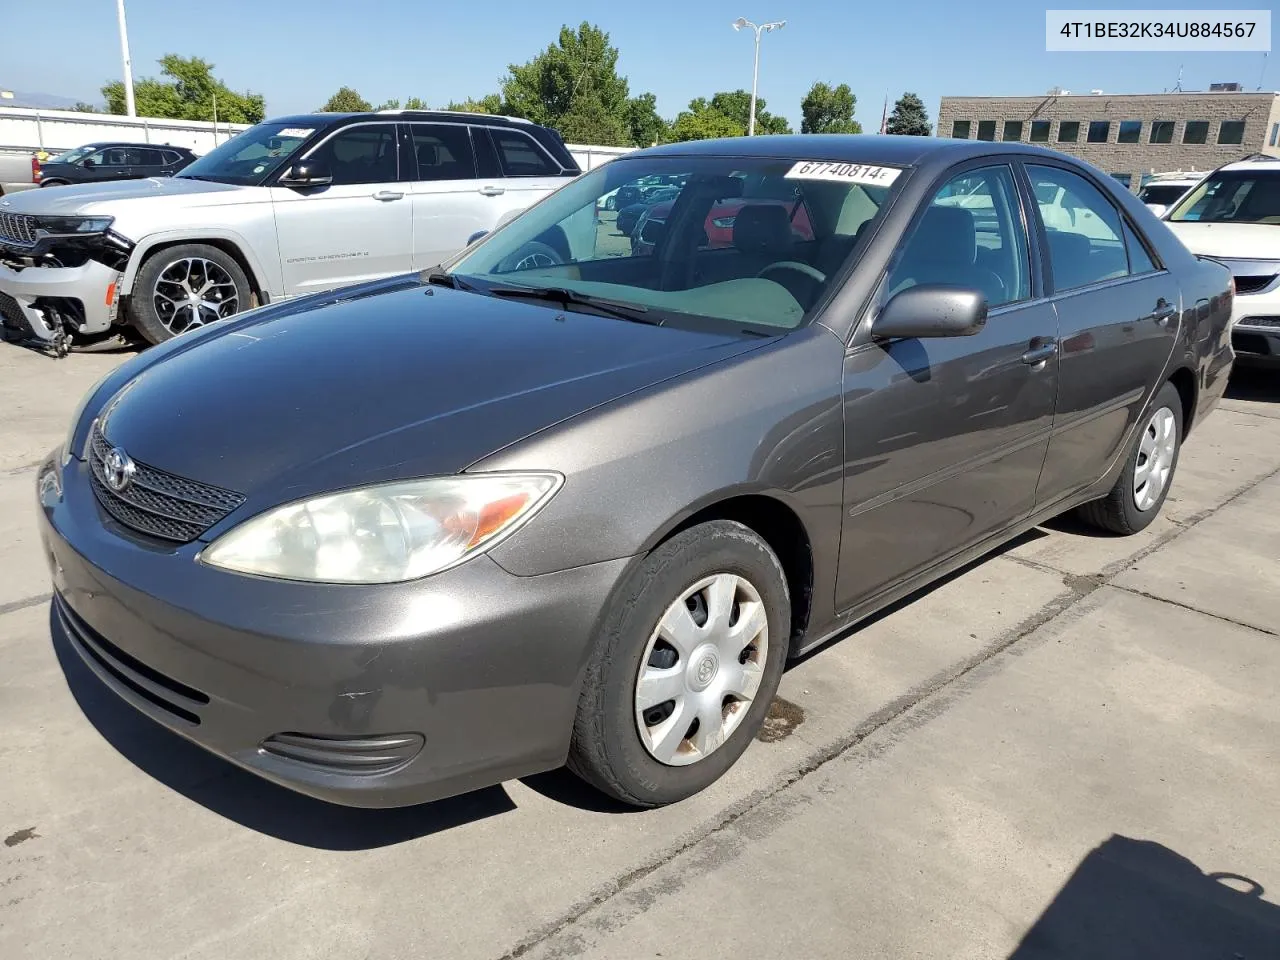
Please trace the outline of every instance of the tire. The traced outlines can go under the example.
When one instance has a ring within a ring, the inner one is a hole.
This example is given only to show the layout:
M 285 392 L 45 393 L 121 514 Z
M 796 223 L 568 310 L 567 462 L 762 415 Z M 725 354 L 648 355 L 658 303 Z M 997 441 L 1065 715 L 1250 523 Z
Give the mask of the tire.
M 508 273 L 531 269 L 540 269 L 563 264 L 564 260 L 556 249 L 547 243 L 537 240 L 530 240 L 498 264 L 497 273 Z
M 1107 496 L 1079 507 L 1078 515 L 1090 525 L 1121 535 L 1132 535 L 1146 528 L 1159 513 L 1174 479 L 1183 435 L 1183 415 L 1181 394 L 1171 382 L 1166 382 L 1159 391 L 1134 438 L 1128 460 L 1120 476 Z M 1158 491 L 1150 488 L 1153 473 L 1164 476 Z
M 713 521 L 687 529 L 656 548 L 631 574 L 606 613 L 598 642 L 587 664 L 568 761 L 569 769 L 604 793 L 634 807 L 654 807 L 685 799 L 713 783 L 734 764 L 760 729 L 776 691 L 787 658 L 790 635 L 790 603 L 785 574 L 774 552 L 752 529 L 732 521 Z M 670 690 L 676 698 L 641 705 L 638 686 L 643 667 L 659 696 Z M 716 631 L 712 625 L 717 609 L 733 612 L 727 631 Z M 719 729 L 703 726 L 698 705 L 721 721 Z M 720 654 L 741 647 L 736 664 Z M 682 650 L 665 638 L 680 635 Z M 665 616 L 676 630 L 659 627 Z M 721 636 L 723 647 L 708 642 Z
M 232 257 L 217 247 L 196 243 L 167 247 L 151 255 L 143 264 L 136 279 L 130 302 L 130 313 L 133 325 L 150 344 L 157 344 L 189 330 L 249 309 L 252 290 L 244 271 Z M 188 295 L 204 290 L 204 296 L 197 301 L 187 300 Z M 212 286 L 205 286 L 205 280 L 214 281 Z
M 63 180 L 54 179 L 46 181 L 42 181 L 40 185 L 41 188 L 56 186 L 65 186 L 68 182 Z

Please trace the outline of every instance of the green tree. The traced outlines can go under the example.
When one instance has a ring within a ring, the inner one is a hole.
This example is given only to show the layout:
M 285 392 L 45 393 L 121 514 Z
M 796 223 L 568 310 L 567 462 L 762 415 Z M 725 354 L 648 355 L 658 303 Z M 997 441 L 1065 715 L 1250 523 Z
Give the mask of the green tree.
M 690 102 L 688 109 L 680 113 L 669 127 L 668 140 L 674 142 L 741 136 L 745 136 L 745 125 L 716 108 L 705 98 L 696 98 Z
M 932 129 L 924 103 L 916 94 L 907 92 L 895 103 L 887 123 L 887 133 L 894 134 L 920 136 L 929 136 Z
M 371 104 L 350 87 L 342 86 L 324 105 L 319 108 L 319 112 L 366 112 L 373 109 Z
M 497 94 L 490 94 L 478 100 L 471 98 L 461 101 L 450 102 L 445 109 L 455 111 L 499 115 L 504 113 L 502 98 Z
M 427 110 L 429 107 L 426 101 L 418 97 L 410 97 L 405 103 L 404 109 L 409 110 Z
M 651 92 L 629 99 L 627 107 L 627 123 L 630 133 L 631 143 L 638 147 L 647 147 L 664 140 L 668 132 L 668 124 L 658 114 L 656 108 L 656 98 Z
M 98 107 L 82 101 L 78 101 L 70 109 L 75 112 L 86 113 L 96 113 L 100 112 Z
M 398 99 L 388 99 L 373 109 L 380 110 L 397 110 L 401 109 L 401 101 Z
M 718 92 L 710 100 L 711 107 L 740 125 L 744 133 L 749 127 L 750 104 L 751 96 L 749 91 L 741 90 Z M 771 115 L 766 108 L 766 101 L 762 98 L 757 97 L 755 114 L 756 118 L 755 130 L 757 134 L 786 134 L 792 132 L 788 122 L 784 117 Z
M 856 97 L 847 83 L 833 87 L 824 82 L 815 82 L 801 102 L 802 119 L 801 132 L 807 134 L 827 133 L 840 134 L 856 134 L 862 132 L 861 124 L 853 119 L 856 106 Z
M 215 111 L 219 122 L 256 123 L 265 117 L 265 101 L 261 94 L 234 92 L 212 74 L 215 65 L 200 58 L 185 58 L 175 54 L 168 54 L 159 61 L 163 78 L 144 78 L 134 83 L 136 112 L 141 116 L 191 120 L 213 120 Z M 126 100 L 123 82 L 113 80 L 101 88 L 109 114 L 126 114 Z

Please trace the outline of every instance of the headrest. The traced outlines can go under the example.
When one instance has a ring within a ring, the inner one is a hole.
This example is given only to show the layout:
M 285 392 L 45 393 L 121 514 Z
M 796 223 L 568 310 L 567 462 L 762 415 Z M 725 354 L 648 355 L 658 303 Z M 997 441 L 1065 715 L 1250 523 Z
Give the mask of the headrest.
M 976 259 L 976 228 L 972 214 L 966 209 L 947 206 L 929 206 L 923 218 L 917 235 L 912 241 L 912 247 L 919 251 L 920 258 L 930 261 L 954 264 L 973 264 Z
M 736 248 L 745 252 L 760 253 L 774 253 L 786 248 L 794 242 L 787 207 L 774 204 L 749 204 L 742 207 L 736 215 L 733 227 L 733 243 Z

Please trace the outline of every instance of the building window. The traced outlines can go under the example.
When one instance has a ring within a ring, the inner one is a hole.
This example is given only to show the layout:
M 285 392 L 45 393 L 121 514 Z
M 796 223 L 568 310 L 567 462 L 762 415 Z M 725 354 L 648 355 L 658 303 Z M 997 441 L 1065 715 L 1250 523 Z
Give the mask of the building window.
M 967 120 L 954 120 L 951 137 L 960 139 L 969 139 L 971 130 L 971 121 Z
M 1080 129 L 1080 122 L 1076 121 L 1061 121 L 1059 124 L 1058 136 L 1057 140 L 1061 143 L 1073 143 L 1078 141 Z
M 1006 120 L 1004 124 L 1003 133 L 1003 141 L 1020 141 L 1022 137 L 1023 126 L 1023 122 L 1018 120 Z
M 982 140 L 991 141 L 995 140 L 996 120 L 980 120 L 978 126 L 977 139 Z
M 1218 140 L 1218 144 L 1243 144 L 1245 121 L 1239 120 L 1222 120 L 1220 126 Z
M 1149 142 L 1155 144 L 1171 144 L 1173 140 L 1174 126 L 1174 121 L 1164 120 L 1157 120 L 1152 122 L 1150 132 Z
M 1277 140 L 1280 135 L 1280 123 L 1275 123 L 1272 127 L 1269 140 L 1269 145 L 1273 147 L 1277 146 Z
M 1043 143 L 1049 141 L 1050 135 L 1051 121 L 1047 120 L 1033 120 L 1031 123 L 1029 141 Z
M 1111 121 L 1099 120 L 1089 122 L 1087 137 L 1087 142 L 1094 143 L 1105 143 L 1109 141 Z
M 1142 121 L 1138 120 L 1120 121 L 1117 143 L 1139 143 L 1142 126 Z
M 1188 120 L 1185 125 L 1183 139 L 1183 144 L 1205 144 L 1207 141 L 1207 136 L 1209 124 L 1208 121 L 1196 120 Z
M 1126 189 L 1131 189 L 1132 183 L 1132 174 L 1126 173 L 1112 173 L 1111 176 L 1126 187 Z

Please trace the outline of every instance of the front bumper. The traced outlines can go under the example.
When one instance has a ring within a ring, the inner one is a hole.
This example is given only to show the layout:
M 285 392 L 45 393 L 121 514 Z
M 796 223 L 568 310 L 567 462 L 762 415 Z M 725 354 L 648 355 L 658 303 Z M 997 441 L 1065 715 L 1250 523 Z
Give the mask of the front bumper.
M 1280 265 L 1272 261 L 1225 261 L 1236 276 L 1237 288 L 1250 292 L 1238 292 L 1234 299 L 1231 323 L 1231 339 L 1237 365 L 1280 365 Z
M 58 494 L 47 473 L 60 470 L 52 460 L 40 469 L 41 534 L 53 580 L 55 618 L 67 640 L 100 679 L 126 701 L 164 726 L 253 773 L 305 794 L 351 806 L 388 807 L 428 801 L 561 766 L 567 754 L 581 676 L 599 614 L 628 561 L 611 561 L 538 577 L 513 577 L 486 556 L 415 583 L 367 587 L 303 584 L 232 575 L 196 562 L 200 542 L 177 547 L 142 541 L 102 512 L 90 487 L 85 463 L 74 459 L 61 473 Z
M 115 319 L 117 306 L 113 288 L 121 276 L 120 272 L 91 259 L 79 267 L 29 267 L 19 270 L 0 262 L 0 311 L 7 325 L 16 325 L 19 319 L 28 327 L 31 335 L 45 337 L 40 332 L 46 325 L 44 310 L 50 306 L 62 308 L 63 316 L 74 317 L 73 330 L 86 335 L 107 332 Z

